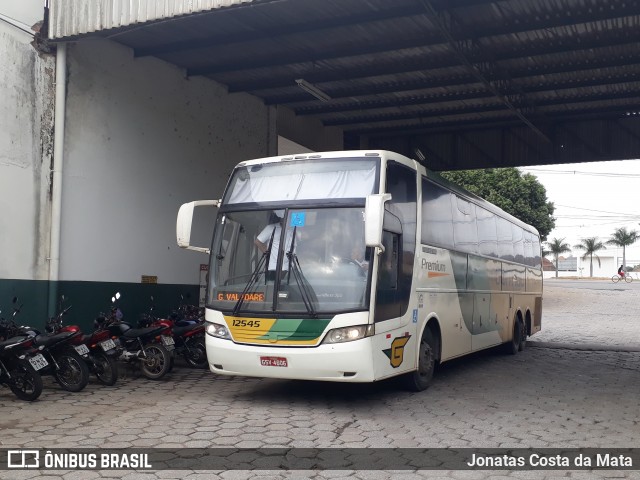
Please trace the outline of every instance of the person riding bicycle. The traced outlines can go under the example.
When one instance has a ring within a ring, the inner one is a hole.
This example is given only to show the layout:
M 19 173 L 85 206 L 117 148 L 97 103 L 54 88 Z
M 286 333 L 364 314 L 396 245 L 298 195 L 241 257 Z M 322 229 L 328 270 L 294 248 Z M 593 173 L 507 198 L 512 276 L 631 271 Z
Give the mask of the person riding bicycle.
M 622 278 L 624 278 L 625 274 L 624 269 L 624 265 L 620 265 L 620 266 L 618 270 L 618 275 Z

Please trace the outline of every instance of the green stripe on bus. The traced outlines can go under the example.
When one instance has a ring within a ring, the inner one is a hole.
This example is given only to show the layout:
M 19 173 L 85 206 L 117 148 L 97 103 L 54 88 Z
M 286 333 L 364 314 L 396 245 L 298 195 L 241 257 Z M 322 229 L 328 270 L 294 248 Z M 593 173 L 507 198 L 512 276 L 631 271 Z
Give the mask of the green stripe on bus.
M 271 339 L 273 334 L 288 335 L 286 336 L 278 337 L 282 340 L 312 340 L 318 338 L 329 323 L 331 319 L 277 319 L 269 331 L 258 339 Z

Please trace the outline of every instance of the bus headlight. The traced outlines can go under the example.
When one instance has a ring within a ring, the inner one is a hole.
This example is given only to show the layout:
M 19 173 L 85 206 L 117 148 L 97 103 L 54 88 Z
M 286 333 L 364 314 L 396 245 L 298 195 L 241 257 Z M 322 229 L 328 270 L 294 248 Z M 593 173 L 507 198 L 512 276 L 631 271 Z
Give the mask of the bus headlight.
M 226 326 L 219 324 L 209 322 L 205 322 L 205 329 L 206 333 L 214 337 L 225 339 L 231 339 L 230 335 Z
M 343 343 L 360 339 L 374 335 L 374 325 L 359 325 L 357 326 L 346 327 L 330 330 L 326 335 L 322 343 L 327 344 Z

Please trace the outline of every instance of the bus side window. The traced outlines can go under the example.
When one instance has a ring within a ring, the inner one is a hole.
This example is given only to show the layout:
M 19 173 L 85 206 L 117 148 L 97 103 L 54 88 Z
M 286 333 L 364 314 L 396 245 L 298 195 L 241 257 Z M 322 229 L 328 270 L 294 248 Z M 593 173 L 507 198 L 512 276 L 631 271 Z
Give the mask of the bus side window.
M 397 290 L 398 274 L 399 240 L 399 235 L 387 231 L 383 231 L 383 237 L 382 242 L 386 250 L 381 255 L 379 267 L 379 278 L 378 283 L 379 289 L 392 290 Z
M 383 230 L 382 240 L 385 250 L 381 255 L 379 262 L 376 296 L 375 320 L 376 322 L 400 317 L 403 303 L 398 288 L 398 270 L 400 262 L 400 235 Z

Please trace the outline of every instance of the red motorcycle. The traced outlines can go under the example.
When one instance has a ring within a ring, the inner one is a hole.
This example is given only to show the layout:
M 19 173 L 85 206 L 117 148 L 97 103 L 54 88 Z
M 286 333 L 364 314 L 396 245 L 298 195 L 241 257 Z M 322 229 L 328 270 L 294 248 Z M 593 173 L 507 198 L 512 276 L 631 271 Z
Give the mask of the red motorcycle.
M 154 307 L 152 304 L 148 314 L 143 314 L 138 324 L 139 327 L 162 326 L 170 330 L 175 346 L 175 354 L 182 355 L 189 366 L 196 368 L 206 368 L 208 364 L 206 352 L 204 323 L 199 319 L 197 307 L 187 305 L 183 305 L 170 315 L 169 318 L 163 319 L 157 317 L 153 315 Z M 153 297 L 151 299 L 153 303 Z
M 95 375 L 99 382 L 105 385 L 110 386 L 114 385 L 118 378 L 118 367 L 116 359 L 119 354 L 117 346 L 108 329 L 102 328 L 98 328 L 90 335 L 83 335 L 80 329 L 77 325 L 69 325 L 63 326 L 62 321 L 62 317 L 68 312 L 71 307 L 69 306 L 47 322 L 46 331 L 56 334 L 64 332 L 71 332 L 77 335 L 70 338 L 69 342 L 86 363 L 91 373 Z M 63 295 L 61 303 L 65 300 Z

